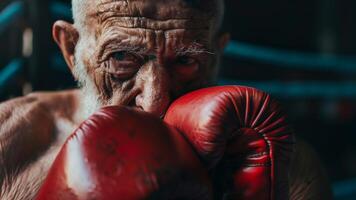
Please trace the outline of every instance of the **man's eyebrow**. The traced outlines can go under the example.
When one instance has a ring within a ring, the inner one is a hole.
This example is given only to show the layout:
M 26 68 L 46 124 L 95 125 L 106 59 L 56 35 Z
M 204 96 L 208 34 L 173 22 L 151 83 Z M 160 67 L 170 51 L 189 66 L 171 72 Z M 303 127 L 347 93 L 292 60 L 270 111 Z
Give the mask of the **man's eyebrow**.
M 210 54 L 212 55 L 216 53 L 212 52 L 207 48 L 205 46 L 198 43 L 193 43 L 193 44 L 183 47 L 176 49 L 175 51 L 177 55 L 197 54 Z
M 143 54 L 147 53 L 148 50 L 145 47 L 141 46 L 125 45 L 119 45 L 117 49 L 121 51 L 131 52 L 134 53 Z
M 127 5 L 128 1 L 126 0 L 101 0 L 97 2 L 96 6 L 111 5 L 109 4 L 119 3 L 123 3 L 123 5 Z
M 98 56 L 100 59 L 101 60 L 105 60 L 111 53 L 119 51 L 123 51 L 141 54 L 143 54 L 147 53 L 147 48 L 143 46 L 138 44 L 139 45 L 126 44 L 116 38 L 112 38 L 107 40 L 106 40 L 99 45 L 100 47 L 98 52 Z

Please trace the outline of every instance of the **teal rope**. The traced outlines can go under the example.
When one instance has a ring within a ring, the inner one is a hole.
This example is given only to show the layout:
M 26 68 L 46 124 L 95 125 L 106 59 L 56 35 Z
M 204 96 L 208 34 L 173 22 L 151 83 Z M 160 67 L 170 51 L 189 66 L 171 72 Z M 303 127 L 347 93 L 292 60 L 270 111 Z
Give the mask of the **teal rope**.
M 12 3 L 11 3 L 0 12 L 0 34 L 4 32 L 8 27 L 10 25 L 19 17 L 23 14 L 24 10 L 24 3 L 20 1 L 16 1 Z
M 335 198 L 338 200 L 356 199 L 356 179 L 350 179 L 352 180 L 341 181 L 343 182 L 338 182 L 333 185 L 333 190 Z
M 0 92 L 6 89 L 6 88 L 13 80 L 15 76 L 19 74 L 22 70 L 24 65 L 24 61 L 21 59 L 14 59 L 6 66 L 0 71 Z
M 55 16 L 62 17 L 69 19 L 73 18 L 72 17 L 71 7 L 67 4 L 55 1 L 50 3 L 50 10 Z
M 271 64 L 280 66 L 281 67 L 287 67 L 293 69 L 328 71 L 343 73 L 356 73 L 356 57 L 339 56 L 329 55 L 323 55 L 310 53 L 306 53 L 287 50 L 284 50 L 258 46 L 242 42 L 232 41 L 228 45 L 225 51 L 225 55 L 235 58 L 240 58 L 253 60 L 258 62 Z M 71 10 L 69 5 L 62 3 L 54 1 L 50 7 L 53 14 L 57 16 L 68 18 L 72 18 Z
M 257 82 L 232 80 L 226 79 L 219 79 L 218 84 L 221 85 L 244 85 L 254 87 L 270 93 L 276 96 L 284 98 L 340 98 L 344 97 L 349 98 L 351 97 L 356 98 L 356 82 L 332 82 L 310 81 L 306 82 L 302 81 L 293 82 L 277 81 L 263 81 Z M 60 54 L 54 54 L 51 59 L 51 66 L 56 70 L 63 72 L 69 72 L 65 62 L 63 58 Z
M 356 73 L 356 57 L 339 56 L 329 55 L 324 55 L 284 50 L 277 49 L 257 46 L 241 42 L 232 41 L 228 45 L 225 51 L 225 55 L 230 56 L 236 58 L 241 58 L 253 60 L 259 62 L 277 65 L 281 67 L 287 67 L 293 69 L 313 70 L 326 71 L 338 72 L 343 73 Z

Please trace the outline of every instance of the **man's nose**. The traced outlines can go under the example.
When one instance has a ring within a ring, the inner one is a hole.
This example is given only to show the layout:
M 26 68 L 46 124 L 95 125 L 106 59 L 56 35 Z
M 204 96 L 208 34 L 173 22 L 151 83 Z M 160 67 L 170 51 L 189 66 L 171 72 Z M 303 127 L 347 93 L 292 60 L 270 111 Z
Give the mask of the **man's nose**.
M 164 67 L 162 67 L 158 64 L 152 61 L 143 66 L 139 73 L 137 75 L 137 83 L 140 88 L 140 93 L 136 96 L 135 101 L 137 107 L 141 107 L 145 111 L 156 115 L 162 117 L 166 111 L 169 105 L 170 101 L 170 81 L 169 74 Z

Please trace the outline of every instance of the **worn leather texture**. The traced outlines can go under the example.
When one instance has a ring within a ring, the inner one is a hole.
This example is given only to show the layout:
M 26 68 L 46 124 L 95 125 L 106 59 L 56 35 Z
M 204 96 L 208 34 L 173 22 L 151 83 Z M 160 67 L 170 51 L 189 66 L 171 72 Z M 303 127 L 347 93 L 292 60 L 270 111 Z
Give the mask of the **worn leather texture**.
M 260 200 L 289 199 L 289 173 L 290 161 L 295 143 L 294 135 L 288 123 L 277 102 L 272 99 L 268 94 L 253 88 L 238 86 L 222 86 L 197 90 L 180 98 L 171 105 L 164 120 L 169 124 L 175 127 L 184 134 L 192 144 L 212 174 L 214 182 L 215 199 L 253 199 Z
M 56 159 L 38 195 L 37 200 L 90 200 L 94 199 L 101 200 L 125 199 L 129 200 L 154 199 L 194 199 L 199 200 L 212 199 L 212 189 L 210 179 L 207 172 L 190 146 L 182 135 L 162 122 L 159 118 L 150 114 L 123 107 L 107 107 L 99 111 L 83 123 L 66 142 Z

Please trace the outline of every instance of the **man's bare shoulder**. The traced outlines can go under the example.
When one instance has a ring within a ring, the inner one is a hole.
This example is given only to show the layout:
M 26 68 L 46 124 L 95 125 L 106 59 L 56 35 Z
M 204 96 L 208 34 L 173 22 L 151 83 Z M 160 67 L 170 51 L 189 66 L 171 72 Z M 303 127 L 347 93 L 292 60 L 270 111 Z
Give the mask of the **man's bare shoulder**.
M 33 199 L 28 197 L 34 195 L 46 174 L 56 154 L 60 147 L 58 143 L 58 127 L 56 124 L 59 118 L 71 118 L 74 107 L 77 103 L 76 101 L 78 92 L 74 90 L 69 91 L 51 92 L 39 92 L 16 98 L 7 101 L 0 104 L 0 199 Z
M 3 122 L 7 120 L 10 120 L 12 116 L 17 115 L 16 119 L 20 117 L 25 118 L 36 118 L 36 116 L 40 117 L 43 119 L 48 119 L 52 117 L 57 114 L 62 115 L 70 115 L 74 108 L 73 107 L 77 104 L 76 101 L 78 94 L 78 90 L 65 90 L 67 91 L 51 92 L 39 92 L 28 94 L 28 95 L 16 98 L 0 103 L 0 121 Z
M 71 118 L 72 119 L 76 92 L 74 91 L 65 91 L 61 92 L 44 92 L 31 94 L 4 102 L 0 104 L 0 152 L 4 155 L 9 155 L 6 159 L 8 163 L 14 163 L 15 166 L 18 166 L 17 162 L 21 162 L 24 152 L 30 154 L 26 158 L 34 156 L 41 151 L 46 149 L 52 142 L 58 138 L 58 126 L 57 126 L 59 119 L 67 119 L 68 122 Z
M 12 154 L 19 149 L 15 147 L 22 146 L 19 144 L 25 144 L 30 143 L 39 145 L 38 147 L 49 144 L 52 140 L 56 138 L 56 123 L 59 118 L 63 118 L 70 119 L 73 115 L 73 111 L 77 92 L 73 90 L 69 91 L 55 92 L 43 92 L 30 94 L 23 97 L 16 98 L 2 103 L 0 105 L 0 150 L 3 154 L 7 150 Z M 34 145 L 29 146 L 24 145 L 31 149 Z
M 48 105 L 46 106 L 54 105 L 58 103 L 58 100 L 67 102 L 72 101 L 79 95 L 79 91 L 77 90 L 63 90 L 63 91 L 41 92 L 34 92 L 24 96 L 8 100 L 4 102 L 0 103 L 0 109 L 2 109 L 9 106 L 13 108 L 17 106 L 32 106 L 35 104 L 39 104 L 43 106 Z

